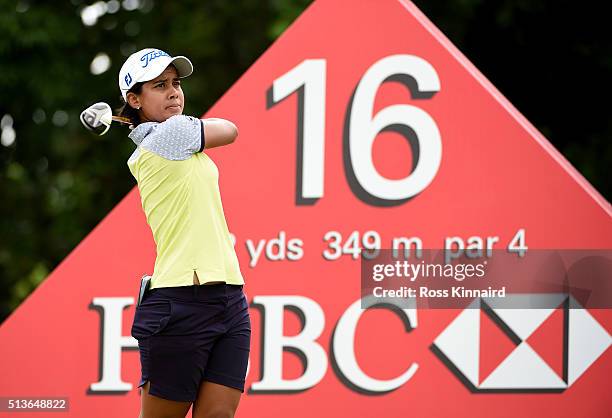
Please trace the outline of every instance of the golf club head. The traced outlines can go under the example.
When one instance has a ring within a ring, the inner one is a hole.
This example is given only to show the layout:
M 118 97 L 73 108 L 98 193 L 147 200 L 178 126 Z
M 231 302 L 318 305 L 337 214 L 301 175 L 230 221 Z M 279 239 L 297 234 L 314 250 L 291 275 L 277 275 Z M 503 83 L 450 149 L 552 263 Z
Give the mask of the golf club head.
M 88 107 L 88 108 L 81 112 L 80 119 L 82 124 L 89 130 L 98 135 L 104 135 L 108 130 L 112 122 L 112 111 L 109 105 L 103 102 L 98 102 Z

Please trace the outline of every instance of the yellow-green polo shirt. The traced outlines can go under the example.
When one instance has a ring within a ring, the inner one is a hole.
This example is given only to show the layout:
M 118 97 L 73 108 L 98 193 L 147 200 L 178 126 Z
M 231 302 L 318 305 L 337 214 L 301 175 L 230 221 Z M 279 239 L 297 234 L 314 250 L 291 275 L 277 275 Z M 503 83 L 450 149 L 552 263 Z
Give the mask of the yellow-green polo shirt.
M 202 120 L 184 115 L 176 115 L 161 123 L 149 122 L 138 125 L 128 136 L 136 143 L 137 148 L 128 161 L 128 167 L 138 183 L 142 206 L 156 242 L 157 255 L 151 282 L 151 288 L 193 285 L 193 276 L 196 271 L 200 284 L 211 281 L 224 281 L 229 284 L 245 284 L 225 219 L 218 183 L 219 174 L 217 166 L 203 151 L 205 140 Z

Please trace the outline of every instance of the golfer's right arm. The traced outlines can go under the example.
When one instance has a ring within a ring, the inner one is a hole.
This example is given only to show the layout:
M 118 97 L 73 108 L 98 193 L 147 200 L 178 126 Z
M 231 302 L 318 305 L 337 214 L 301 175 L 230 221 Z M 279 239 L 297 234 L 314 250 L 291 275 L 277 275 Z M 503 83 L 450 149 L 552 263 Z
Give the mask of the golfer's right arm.
M 195 153 L 202 152 L 207 149 L 233 143 L 239 133 L 233 122 L 217 118 L 201 119 L 195 117 L 183 115 L 176 115 L 157 125 L 154 130 L 149 136 L 146 148 L 169 160 L 184 160 L 189 158 Z
M 218 118 L 209 118 L 207 119 L 202 119 L 204 128 L 204 149 L 208 149 L 230 144 L 234 142 L 238 135 L 238 128 L 230 121 Z

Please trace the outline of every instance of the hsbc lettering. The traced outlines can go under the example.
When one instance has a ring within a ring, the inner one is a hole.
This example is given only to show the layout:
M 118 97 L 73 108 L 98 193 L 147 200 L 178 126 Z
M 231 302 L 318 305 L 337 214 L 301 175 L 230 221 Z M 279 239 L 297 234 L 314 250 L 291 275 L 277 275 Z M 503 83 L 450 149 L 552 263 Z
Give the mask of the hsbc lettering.
M 261 295 L 254 296 L 252 306 L 261 312 L 261 380 L 250 384 L 249 393 L 271 393 L 284 394 L 297 393 L 315 387 L 323 378 L 331 360 L 339 379 L 352 390 L 380 394 L 396 390 L 410 380 L 420 367 L 415 361 L 398 376 L 391 379 L 376 379 L 366 374 L 360 366 L 355 355 L 355 335 L 361 316 L 370 308 L 387 308 L 399 315 L 407 331 L 417 327 L 417 309 L 396 305 L 389 299 L 383 304 L 372 296 L 356 300 L 344 312 L 333 329 L 329 355 L 317 341 L 326 326 L 324 311 L 318 303 L 308 297 L 297 295 Z M 482 384 L 478 372 L 478 355 L 480 344 L 478 328 L 479 306 L 486 298 L 473 300 L 475 305 L 462 311 L 442 331 L 433 343 L 437 351 L 455 366 L 455 372 L 461 373 L 470 383 L 474 391 L 499 390 L 567 389 L 612 345 L 612 339 L 605 329 L 571 297 L 552 295 L 568 306 L 569 325 L 565 339 L 569 349 L 567 368 L 569 374 L 564 378 L 555 376 L 551 369 L 545 366 L 526 340 L 554 309 L 494 309 L 498 316 L 523 340 L 517 347 Z M 123 335 L 122 327 L 124 310 L 135 303 L 132 297 L 113 298 L 94 298 L 92 304 L 100 313 L 101 335 L 99 359 L 100 380 L 90 385 L 90 393 L 126 392 L 132 390 L 133 385 L 121 379 L 122 350 L 137 350 L 137 341 L 132 337 Z M 283 351 L 296 352 L 303 361 L 304 370 L 301 376 L 293 379 L 283 378 Z M 302 320 L 302 328 L 299 334 L 291 336 L 283 335 L 285 310 L 295 311 Z M 520 318 L 531 318 L 527 323 Z M 583 342 L 589 340 L 588 348 Z M 517 373 L 525 376 L 519 379 Z
M 283 295 L 265 296 L 253 297 L 253 306 L 261 310 L 263 321 L 261 325 L 263 340 L 261 380 L 252 384 L 248 392 L 255 393 L 287 393 L 303 391 L 313 387 L 321 381 L 328 367 L 328 356 L 324 349 L 316 340 L 321 334 L 325 326 L 325 315 L 320 305 L 308 297 L 293 295 Z M 91 304 L 100 311 L 101 336 L 99 361 L 100 381 L 90 384 L 90 392 L 113 392 L 130 391 L 133 385 L 121 379 L 122 350 L 137 350 L 137 341 L 131 336 L 124 336 L 122 331 L 123 315 L 126 308 L 134 304 L 134 297 L 122 297 L 120 298 L 94 298 Z M 418 369 L 418 364 L 412 363 L 408 369 L 398 377 L 388 380 L 375 379 L 367 375 L 359 366 L 356 359 L 354 345 L 355 333 L 360 317 L 366 311 L 361 308 L 362 301 L 358 299 L 348 307 L 336 325 L 332 346 L 334 361 L 344 380 L 364 391 L 379 393 L 395 390 L 408 381 Z M 305 372 L 297 379 L 286 379 L 282 377 L 283 364 L 282 355 L 285 348 L 297 350 L 305 360 Z M 303 330 L 297 335 L 288 337 L 283 335 L 283 314 L 286 309 L 297 310 L 303 319 Z M 397 307 L 394 311 L 401 313 L 401 318 L 407 328 L 417 328 L 417 310 Z M 375 298 L 364 298 L 363 303 L 365 307 L 371 308 L 377 305 Z

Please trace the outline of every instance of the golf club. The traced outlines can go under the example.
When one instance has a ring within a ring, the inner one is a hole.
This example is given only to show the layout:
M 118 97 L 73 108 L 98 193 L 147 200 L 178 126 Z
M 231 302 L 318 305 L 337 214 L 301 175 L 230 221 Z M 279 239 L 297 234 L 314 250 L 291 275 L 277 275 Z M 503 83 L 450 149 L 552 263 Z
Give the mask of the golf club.
M 90 106 L 81 112 L 80 117 L 81 123 L 90 131 L 100 136 L 105 134 L 109 129 L 112 122 L 113 121 L 129 125 L 131 122 L 126 118 L 118 116 L 113 116 L 111 108 L 106 102 L 99 102 Z

